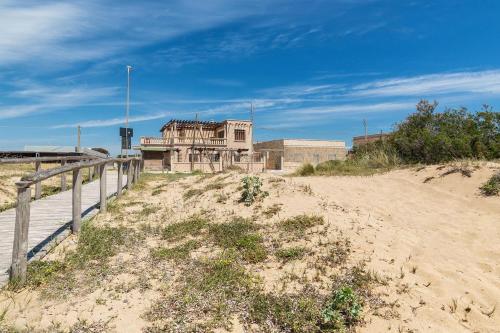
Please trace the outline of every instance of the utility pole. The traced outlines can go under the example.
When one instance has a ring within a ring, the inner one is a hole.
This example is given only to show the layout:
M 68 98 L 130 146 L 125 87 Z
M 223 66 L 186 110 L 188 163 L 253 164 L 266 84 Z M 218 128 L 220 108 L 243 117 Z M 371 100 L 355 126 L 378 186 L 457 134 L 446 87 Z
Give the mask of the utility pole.
M 253 134 L 254 124 L 253 126 L 254 118 L 254 109 L 253 102 L 251 102 L 250 105 L 250 118 L 251 122 L 250 129 L 250 137 L 251 141 L 250 152 L 250 172 L 253 172 Z
M 365 141 L 365 145 L 367 142 L 367 123 L 366 119 L 363 119 L 364 131 Z
M 79 124 L 77 127 L 77 151 L 78 153 L 81 152 L 81 128 Z
M 129 111 L 130 105 L 129 107 L 130 99 L 130 73 L 132 69 L 132 67 L 128 65 L 127 66 L 127 88 L 126 107 L 125 128 L 125 149 L 126 151 L 125 156 L 128 157 L 128 150 L 129 140 L 128 129 Z
M 191 151 L 191 164 L 190 169 L 192 173 L 194 170 L 195 149 L 196 130 L 198 126 L 198 113 L 196 113 L 195 120 L 195 124 L 193 128 L 192 148 Z M 201 155 L 200 153 L 200 157 L 201 159 Z

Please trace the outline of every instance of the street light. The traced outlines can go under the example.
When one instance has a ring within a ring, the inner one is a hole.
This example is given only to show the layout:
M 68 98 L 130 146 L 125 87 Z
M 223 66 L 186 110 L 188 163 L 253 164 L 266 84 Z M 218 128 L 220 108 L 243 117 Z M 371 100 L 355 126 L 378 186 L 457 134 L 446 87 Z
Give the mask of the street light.
M 132 69 L 132 66 L 128 65 L 127 66 L 127 91 L 126 108 L 125 129 L 125 141 L 126 157 L 128 157 L 128 146 L 129 142 L 128 129 L 129 109 L 130 108 L 129 103 L 130 105 L 130 73 Z

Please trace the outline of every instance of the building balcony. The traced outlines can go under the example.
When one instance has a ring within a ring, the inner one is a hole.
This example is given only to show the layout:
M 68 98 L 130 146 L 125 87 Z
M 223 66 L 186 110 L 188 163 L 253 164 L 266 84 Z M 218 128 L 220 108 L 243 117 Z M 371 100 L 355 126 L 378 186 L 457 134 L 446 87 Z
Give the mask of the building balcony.
M 140 142 L 141 146 L 167 146 L 169 147 L 177 145 L 193 145 L 193 138 L 185 137 L 174 137 L 173 140 L 160 137 L 141 137 Z M 222 147 L 227 145 L 227 138 L 204 138 L 204 139 L 197 137 L 194 141 L 194 145 L 201 145 L 217 147 Z

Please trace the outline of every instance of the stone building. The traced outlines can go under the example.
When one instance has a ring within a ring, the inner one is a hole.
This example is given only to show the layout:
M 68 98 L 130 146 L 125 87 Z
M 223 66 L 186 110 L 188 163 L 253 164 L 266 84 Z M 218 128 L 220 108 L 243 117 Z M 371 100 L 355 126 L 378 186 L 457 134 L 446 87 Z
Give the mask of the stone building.
M 289 139 L 279 139 L 270 141 L 254 143 L 254 151 L 261 153 L 266 164 L 264 168 L 274 170 L 281 170 L 292 171 L 299 167 L 305 163 L 309 163 L 315 165 L 330 160 L 345 160 L 347 153 L 345 141 L 324 140 Z
M 188 172 L 198 170 L 205 172 L 219 172 L 230 166 L 237 166 L 250 171 L 263 171 L 264 163 L 260 154 L 254 154 L 252 148 L 252 139 L 253 131 L 252 122 L 247 120 L 225 120 L 221 122 L 188 120 L 181 120 L 173 119 L 160 128 L 161 137 L 140 137 L 140 145 L 134 148 L 141 151 L 145 169 L 147 170 Z

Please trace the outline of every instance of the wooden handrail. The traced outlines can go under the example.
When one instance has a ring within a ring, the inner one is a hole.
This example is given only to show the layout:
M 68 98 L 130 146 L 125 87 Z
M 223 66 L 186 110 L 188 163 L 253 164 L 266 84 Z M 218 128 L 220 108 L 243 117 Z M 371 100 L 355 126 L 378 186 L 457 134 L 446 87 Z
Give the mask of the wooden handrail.
M 0 164 L 17 164 L 41 162 L 46 162 L 69 161 L 87 160 L 94 159 L 103 159 L 95 156 L 62 156 L 60 157 L 40 157 L 18 158 L 0 158 Z
M 84 168 L 92 167 L 117 162 L 126 162 L 139 159 L 134 157 L 135 158 L 119 159 L 98 159 L 86 162 L 82 162 L 67 164 L 66 165 L 51 169 L 43 170 L 27 175 L 23 176 L 20 181 L 15 183 L 19 187 L 27 187 L 39 182 L 47 179 L 57 175 Z

